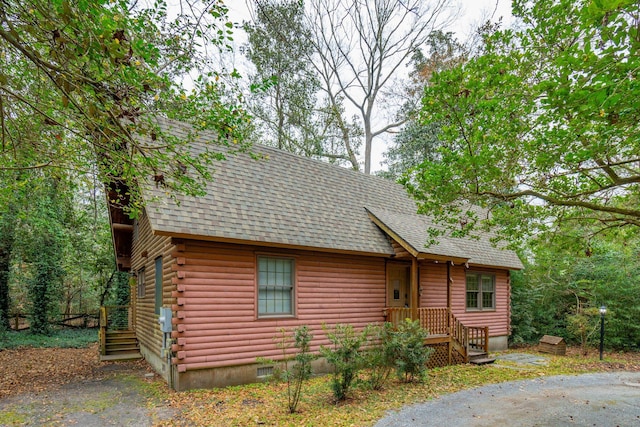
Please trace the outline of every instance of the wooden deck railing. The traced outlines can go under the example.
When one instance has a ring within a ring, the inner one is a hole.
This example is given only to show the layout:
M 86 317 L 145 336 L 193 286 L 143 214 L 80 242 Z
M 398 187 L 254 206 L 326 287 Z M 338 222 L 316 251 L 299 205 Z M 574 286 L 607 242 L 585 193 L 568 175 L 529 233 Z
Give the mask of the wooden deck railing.
M 489 327 L 468 327 L 468 331 L 469 343 L 468 341 L 469 348 L 488 353 L 488 341 Z
M 419 308 L 418 312 L 420 323 L 424 328 L 428 330 L 430 334 L 449 334 L 451 324 L 449 320 L 450 310 L 446 308 Z
M 479 351 L 488 352 L 488 336 L 489 332 L 488 327 L 476 327 L 466 326 L 456 318 L 449 308 L 418 308 L 418 318 L 422 327 L 428 330 L 430 335 L 445 335 L 450 336 L 455 345 L 462 354 L 462 356 L 468 361 L 469 352 L 473 350 Z M 407 318 L 411 318 L 411 308 L 384 308 L 384 314 L 386 317 L 386 321 L 396 325 L 403 321 Z
M 407 318 L 411 319 L 411 308 L 405 308 L 393 307 L 391 308 L 385 308 L 383 311 L 385 318 L 386 316 L 386 321 L 392 323 L 393 325 L 397 325 L 404 321 Z

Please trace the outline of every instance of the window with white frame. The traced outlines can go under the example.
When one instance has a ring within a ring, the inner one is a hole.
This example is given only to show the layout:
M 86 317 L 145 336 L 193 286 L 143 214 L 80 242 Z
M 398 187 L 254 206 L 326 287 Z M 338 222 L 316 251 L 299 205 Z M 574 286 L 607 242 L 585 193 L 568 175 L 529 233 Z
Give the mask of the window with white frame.
M 466 306 L 467 310 L 495 310 L 495 276 L 491 274 L 468 272 L 466 276 Z
M 257 257 L 258 289 L 258 316 L 294 315 L 293 303 L 294 297 L 294 260 L 289 258 L 285 258 L 262 256 Z

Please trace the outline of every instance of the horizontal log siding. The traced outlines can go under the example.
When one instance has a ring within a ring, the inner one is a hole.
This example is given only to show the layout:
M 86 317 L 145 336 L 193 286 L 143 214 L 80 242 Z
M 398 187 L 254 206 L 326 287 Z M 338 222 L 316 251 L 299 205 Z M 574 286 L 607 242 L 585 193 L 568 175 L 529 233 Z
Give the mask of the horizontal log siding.
M 447 308 L 447 268 L 446 263 L 436 263 L 432 261 L 424 261 L 419 264 L 420 276 L 420 289 L 421 287 L 420 307 L 437 308 Z
M 136 335 L 141 345 L 160 357 L 162 344 L 162 335 L 157 321 L 158 317 L 155 313 L 155 259 L 159 256 L 163 256 L 163 305 L 168 307 L 172 305 L 171 294 L 173 288 L 171 276 L 172 272 L 171 265 L 173 261 L 172 253 L 174 248 L 169 237 L 153 236 L 147 215 L 142 214 L 138 221 L 136 235 L 132 245 L 132 272 L 137 273 L 143 266 L 145 270 L 145 298 L 137 298 L 136 307 Z M 146 257 L 142 256 L 142 252 L 146 252 Z M 131 292 L 137 292 L 134 288 Z
M 385 302 L 385 268 L 383 259 L 365 257 L 336 255 L 298 251 L 269 250 L 244 246 L 193 241 L 185 241 L 174 254 L 183 265 L 174 264 L 176 291 L 174 339 L 176 343 L 173 347 L 176 356 L 173 361 L 180 371 L 255 363 L 257 357 L 277 357 L 281 355 L 273 340 L 280 328 L 290 328 L 307 324 L 315 335 L 311 348 L 315 351 L 323 344 L 328 344 L 321 325 L 341 323 L 362 327 L 369 323 L 383 321 L 382 312 Z M 295 286 L 296 312 L 294 318 L 258 319 L 256 309 L 256 254 L 270 255 L 291 256 L 295 261 Z
M 451 275 L 453 279 L 452 286 L 452 313 L 466 326 L 489 327 L 489 336 L 503 336 L 509 334 L 509 298 L 508 271 L 504 270 L 496 270 L 481 268 L 470 268 L 471 271 L 487 272 L 495 275 L 496 281 L 496 309 L 493 311 L 466 311 L 466 273 L 467 269 L 462 265 L 458 265 L 451 267 Z

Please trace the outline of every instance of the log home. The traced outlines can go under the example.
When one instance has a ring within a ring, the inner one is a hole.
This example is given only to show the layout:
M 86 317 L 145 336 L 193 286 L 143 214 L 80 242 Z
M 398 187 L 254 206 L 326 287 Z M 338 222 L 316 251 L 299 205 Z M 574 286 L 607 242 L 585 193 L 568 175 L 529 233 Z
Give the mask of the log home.
M 256 382 L 267 371 L 255 362 L 258 357 L 279 357 L 273 339 L 279 329 L 307 325 L 314 331 L 313 351 L 328 343 L 321 325 L 351 324 L 359 328 L 374 322 L 397 322 L 407 317 L 417 319 L 431 332 L 426 344 L 437 348 L 430 362 L 434 365 L 469 361 L 475 351 L 506 349 L 510 325 L 510 297 L 509 270 L 523 268 L 515 253 L 491 246 L 488 234 L 475 241 L 443 236 L 437 244 L 425 248 L 430 218 L 416 214 L 416 205 L 401 186 L 390 181 L 256 144 L 251 150 L 262 158 L 258 161 L 243 153 L 218 163 L 206 196 L 169 198 L 154 186 L 146 189 L 146 208 L 135 221 L 124 216 L 118 206 L 110 206 L 114 244 L 120 269 L 132 272 L 132 307 L 123 307 L 130 315 L 125 328 L 136 336 L 141 354 L 177 390 Z M 109 359 L 110 319 L 115 308 L 103 308 L 102 356 Z M 185 136 L 191 129 L 183 124 L 165 121 L 161 124 L 175 136 Z M 202 133 L 192 149 L 202 150 L 209 135 Z

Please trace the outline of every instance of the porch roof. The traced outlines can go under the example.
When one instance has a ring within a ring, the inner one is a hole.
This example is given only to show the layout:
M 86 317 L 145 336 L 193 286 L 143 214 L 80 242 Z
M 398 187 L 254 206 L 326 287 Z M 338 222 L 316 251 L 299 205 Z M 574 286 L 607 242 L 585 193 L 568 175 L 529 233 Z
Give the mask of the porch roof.
M 438 240 L 438 244 L 426 247 L 425 243 L 430 239 L 428 228 L 442 229 L 427 216 L 415 214 L 409 215 L 393 211 L 371 207 L 366 207 L 371 219 L 391 236 L 410 253 L 419 258 L 438 258 L 442 257 L 455 261 L 478 265 L 503 267 L 511 269 L 522 269 L 523 265 L 518 257 L 513 251 L 503 250 L 494 246 L 490 240 L 495 234 L 488 232 L 483 232 L 477 239 L 446 236 Z

